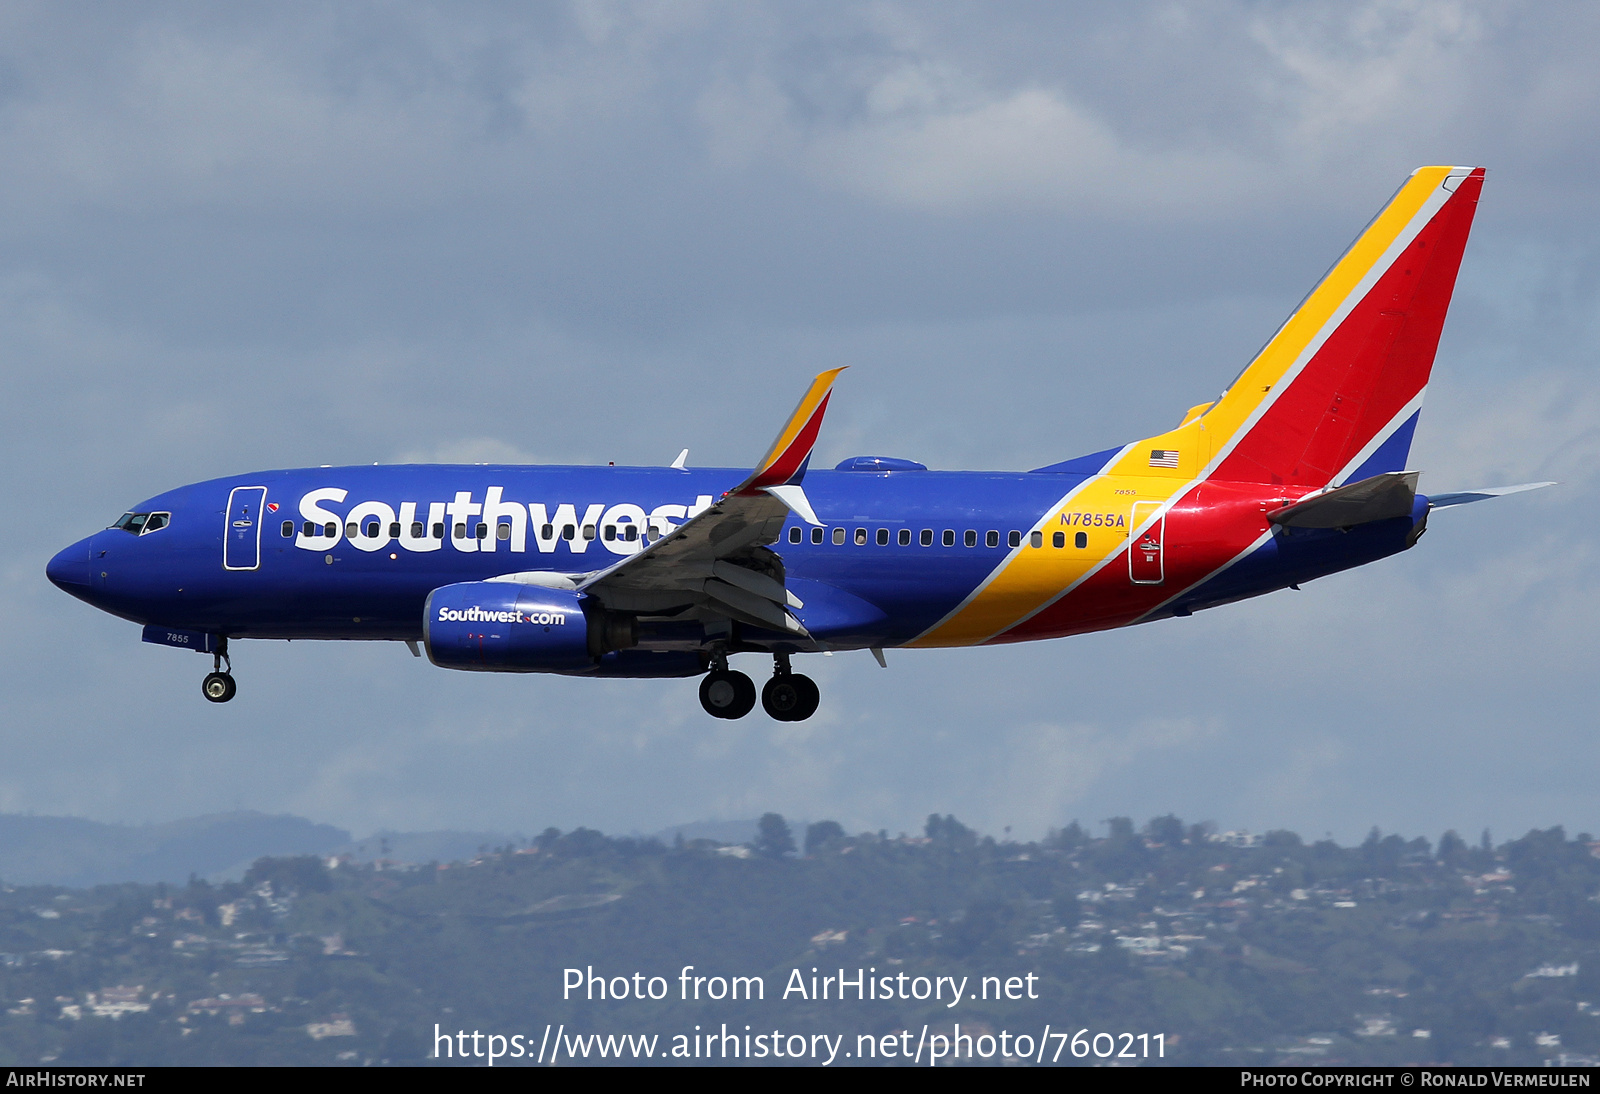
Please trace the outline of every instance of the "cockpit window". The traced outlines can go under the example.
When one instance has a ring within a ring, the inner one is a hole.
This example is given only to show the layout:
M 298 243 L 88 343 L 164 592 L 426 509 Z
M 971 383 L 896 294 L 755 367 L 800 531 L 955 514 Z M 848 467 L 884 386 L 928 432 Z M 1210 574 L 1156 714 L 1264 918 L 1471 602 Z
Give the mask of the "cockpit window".
M 135 535 L 147 534 L 167 527 L 170 522 L 170 513 L 165 512 L 145 513 L 130 512 L 123 515 L 112 527 L 123 530 Z

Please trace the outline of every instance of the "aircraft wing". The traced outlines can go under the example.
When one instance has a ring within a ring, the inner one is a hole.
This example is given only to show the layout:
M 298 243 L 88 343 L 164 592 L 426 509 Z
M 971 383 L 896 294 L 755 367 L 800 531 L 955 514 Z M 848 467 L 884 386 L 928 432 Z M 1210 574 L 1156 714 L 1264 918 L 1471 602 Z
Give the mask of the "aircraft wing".
M 613 610 L 641 612 L 672 611 L 691 606 L 781 632 L 809 638 L 805 628 L 788 609 L 804 606 L 785 587 L 781 559 L 763 548 L 777 540 L 791 510 L 811 524 L 819 523 L 800 485 L 821 425 L 834 381 L 843 368 L 819 373 L 757 468 L 740 484 L 683 525 L 610 568 L 580 577 L 574 587 L 595 596 Z

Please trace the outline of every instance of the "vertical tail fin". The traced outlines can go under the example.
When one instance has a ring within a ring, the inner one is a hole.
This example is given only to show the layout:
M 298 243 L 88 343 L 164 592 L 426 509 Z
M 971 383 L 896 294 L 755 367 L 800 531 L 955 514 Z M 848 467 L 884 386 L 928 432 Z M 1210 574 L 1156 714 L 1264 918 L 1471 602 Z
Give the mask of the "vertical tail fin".
M 1200 416 L 1213 479 L 1321 487 L 1403 469 L 1484 177 L 1483 168 L 1426 167 L 1417 170 L 1218 401 Z

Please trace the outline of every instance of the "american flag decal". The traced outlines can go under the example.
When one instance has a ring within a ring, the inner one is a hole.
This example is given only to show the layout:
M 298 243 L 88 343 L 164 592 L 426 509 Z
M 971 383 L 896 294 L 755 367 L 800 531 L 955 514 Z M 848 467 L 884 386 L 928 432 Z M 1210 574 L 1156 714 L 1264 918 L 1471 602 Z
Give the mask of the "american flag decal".
M 1149 467 L 1178 468 L 1179 450 L 1174 450 L 1155 449 L 1150 452 Z

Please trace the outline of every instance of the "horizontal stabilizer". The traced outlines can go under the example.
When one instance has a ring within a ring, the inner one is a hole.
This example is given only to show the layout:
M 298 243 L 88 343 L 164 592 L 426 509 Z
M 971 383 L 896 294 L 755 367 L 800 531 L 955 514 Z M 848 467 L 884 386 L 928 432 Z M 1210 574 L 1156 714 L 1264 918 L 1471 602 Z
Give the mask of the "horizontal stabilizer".
M 1286 527 L 1320 529 L 1343 528 L 1410 515 L 1415 502 L 1419 472 L 1389 472 L 1311 496 L 1267 515 L 1271 523 Z
M 1535 482 L 1502 487 L 1486 488 L 1475 490 L 1445 493 L 1429 496 L 1430 507 L 1436 509 L 1479 501 L 1494 497 L 1512 494 L 1557 485 L 1555 482 Z

